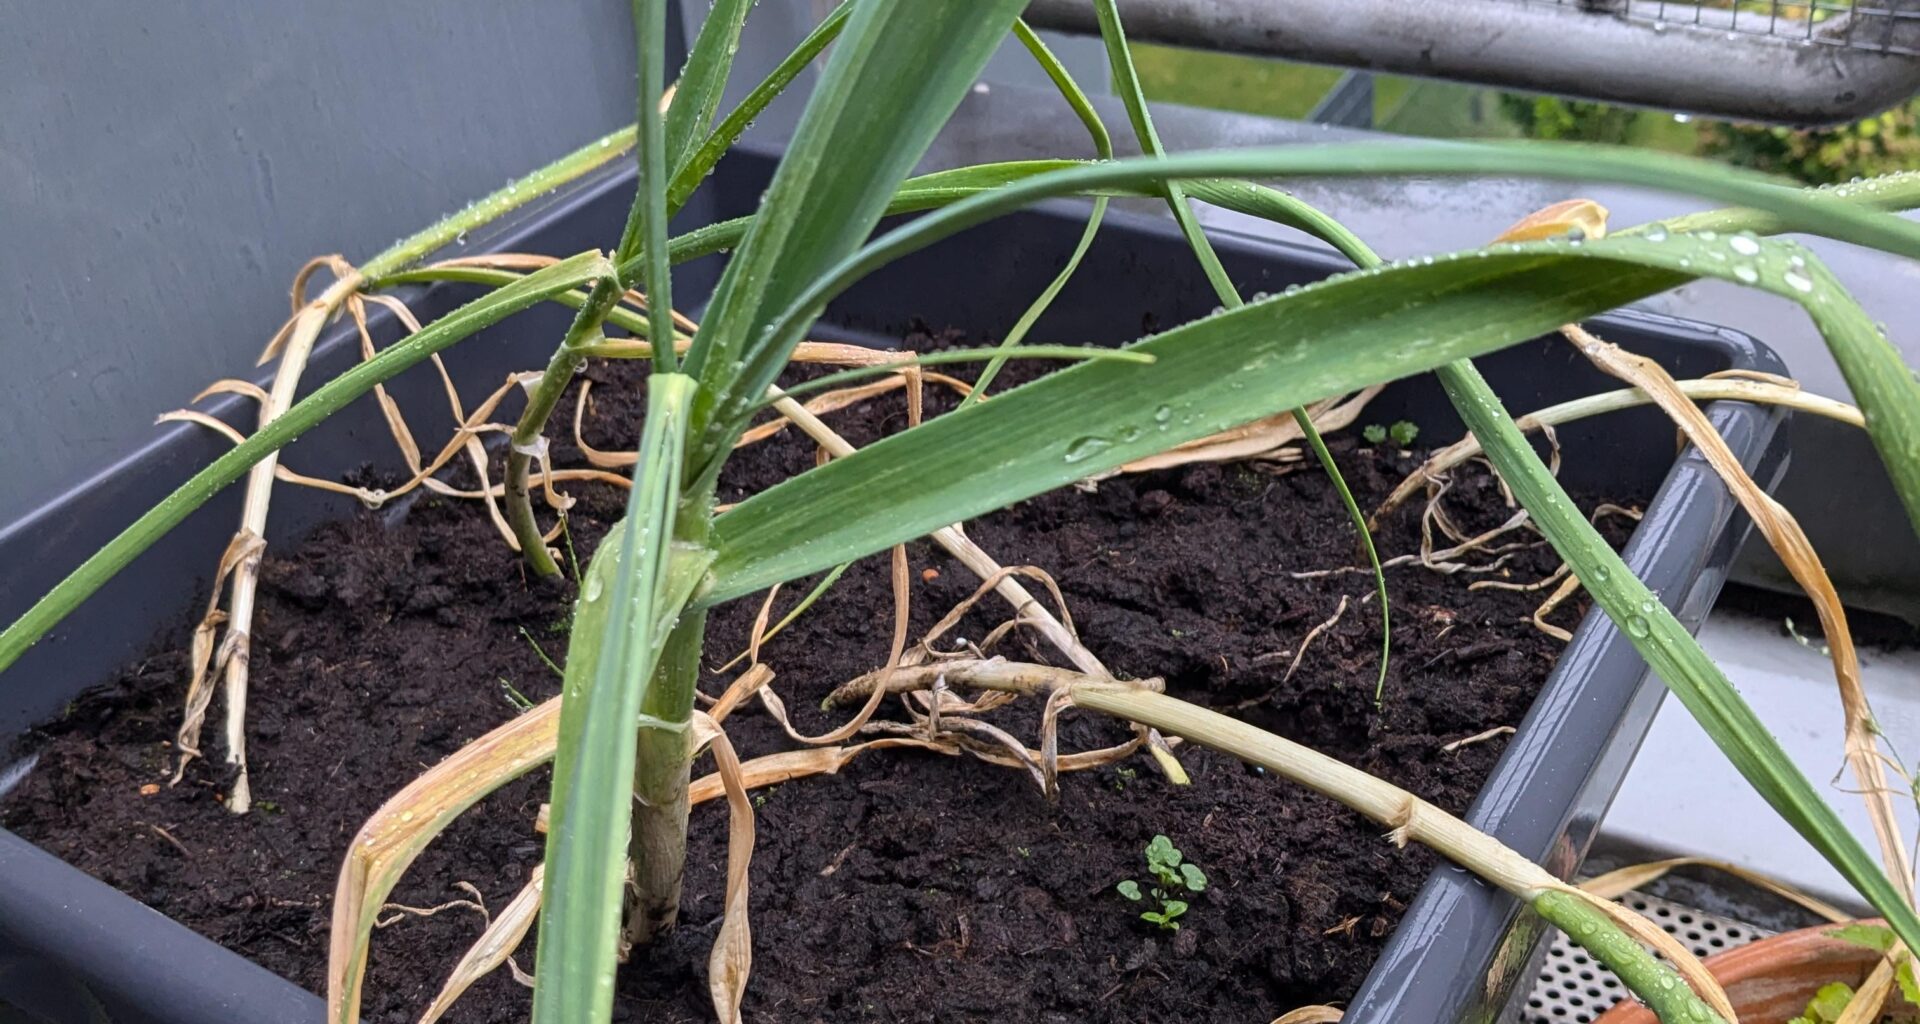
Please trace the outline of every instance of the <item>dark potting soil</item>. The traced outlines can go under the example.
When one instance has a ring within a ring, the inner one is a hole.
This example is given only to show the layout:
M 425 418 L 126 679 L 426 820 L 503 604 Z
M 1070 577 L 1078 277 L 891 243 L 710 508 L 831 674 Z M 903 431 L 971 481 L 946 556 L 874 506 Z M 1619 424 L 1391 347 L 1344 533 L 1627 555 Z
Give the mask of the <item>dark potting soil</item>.
M 1067 776 L 1050 804 L 1025 773 L 921 751 L 870 751 L 840 771 L 758 791 L 751 908 L 755 960 L 744 1013 L 749 1021 L 1264 1021 L 1297 1006 L 1350 998 L 1436 859 L 1421 849 L 1393 850 L 1376 826 L 1329 801 L 1208 751 L 1181 748 L 1191 786 L 1170 786 L 1147 758 Z M 531 585 L 478 504 L 424 498 L 397 529 L 362 514 L 269 555 L 253 647 L 250 713 L 253 814 L 226 814 L 216 706 L 204 740 L 214 759 L 193 762 L 179 786 L 167 785 L 187 668 L 182 628 L 22 742 L 40 761 L 20 788 L 0 800 L 0 824 L 279 974 L 322 993 L 334 876 L 353 832 L 381 802 L 430 765 L 518 713 L 513 694 L 544 700 L 559 689 L 539 650 L 563 659 L 572 588 Z M 1502 736 L 1450 750 L 1446 744 L 1520 721 L 1562 647 L 1526 621 L 1545 594 L 1467 588 L 1472 579 L 1539 580 L 1558 564 L 1544 546 L 1518 551 L 1492 576 L 1390 568 L 1394 650 L 1380 711 L 1373 704 L 1380 627 L 1366 572 L 1297 579 L 1291 574 L 1354 564 L 1356 543 L 1336 494 L 1319 470 L 1205 464 L 1067 488 L 970 523 L 967 532 L 1005 565 L 1041 565 L 1058 580 L 1084 642 L 1119 674 L 1164 677 L 1171 694 L 1223 709 L 1391 780 L 1456 813 L 1465 809 L 1505 745 Z M 888 559 L 862 561 L 762 652 L 799 730 L 817 735 L 845 719 L 818 706 L 832 688 L 885 662 L 892 625 Z M 543 852 L 532 822 L 549 784 L 544 770 L 507 785 L 454 824 L 415 864 L 391 899 L 418 908 L 464 898 L 470 882 L 496 910 L 516 893 Z M 721 911 L 726 825 L 722 802 L 694 810 L 682 927 L 621 970 L 617 1020 L 711 1021 L 704 967 Z M 483 927 L 478 912 L 455 906 L 430 917 L 402 915 L 376 934 L 363 1019 L 412 1022 Z M 1147 877 L 1142 848 L 1164 833 L 1211 878 L 1175 933 L 1148 926 L 1114 885 Z M 601 450 L 631 449 L 642 403 L 631 367 L 596 367 L 585 440 Z M 910 544 L 914 637 L 975 589 L 976 580 L 937 547 Z M 722 500 L 737 500 L 813 463 L 814 446 L 791 430 L 731 461 Z M 1335 439 L 1338 462 L 1366 508 L 1418 463 L 1415 454 Z M 447 1019 L 464 1022 L 525 1021 L 529 995 L 501 971 L 477 984 Z M 573 485 L 572 550 L 584 560 L 623 506 L 623 491 Z M 1463 529 L 1486 530 L 1510 514 L 1491 476 L 1462 471 L 1447 504 Z M 857 444 L 904 427 L 904 405 L 895 394 L 828 418 Z M 706 662 L 718 667 L 742 649 L 760 600 L 751 598 L 715 611 Z M 726 724 L 743 759 L 795 746 L 752 702 Z M 1126 733 L 1087 713 L 1068 713 L 1061 749 L 1103 747 Z M 1381 526 L 1382 557 L 1419 550 L 1418 502 Z M 948 635 L 982 640 L 1008 613 L 992 598 Z M 1033 743 L 1041 708 L 1023 700 L 993 719 Z M 1002 654 L 1058 663 L 1039 640 L 1016 637 Z M 1288 679 L 1294 651 L 1346 599 L 1347 612 L 1313 641 Z M 809 588 L 797 583 L 780 594 L 776 619 Z M 1575 600 L 1552 617 L 1570 627 L 1585 608 Z M 581 464 L 572 443 L 555 442 L 560 465 Z M 716 694 L 729 676 L 707 672 L 702 688 Z

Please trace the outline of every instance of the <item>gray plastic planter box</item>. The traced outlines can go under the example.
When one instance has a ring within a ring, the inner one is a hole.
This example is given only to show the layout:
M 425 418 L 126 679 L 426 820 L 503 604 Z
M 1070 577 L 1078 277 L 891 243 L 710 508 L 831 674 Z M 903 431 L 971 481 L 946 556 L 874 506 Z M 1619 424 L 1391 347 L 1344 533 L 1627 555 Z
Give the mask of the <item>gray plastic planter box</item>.
M 0 1019 L 10 1005 L 54 1022 L 319 1022 L 322 1001 L 0 830 Z M 1660 688 L 1626 640 L 1601 615 L 1587 617 L 1468 815 L 1474 824 L 1562 875 L 1576 868 L 1655 711 Z M 1540 927 L 1512 899 L 1444 867 L 1429 879 L 1347 1014 L 1351 1024 L 1485 1020 L 1507 1009 L 1540 946 Z M 1691 451 L 1673 460 L 1673 430 L 1654 413 L 1639 410 L 1562 428 L 1562 440 L 1581 454 L 1563 472 L 1575 488 L 1660 488 L 1626 555 L 1630 564 L 1691 627 L 1708 611 L 1748 525 L 1724 489 Z M 833 303 L 817 336 L 892 344 L 915 319 L 995 338 L 1012 323 L 1038 281 L 1060 266 L 1079 233 L 1084 211 L 1066 204 L 1004 218 L 881 271 Z M 238 516 L 236 487 L 173 531 L 6 673 L 0 692 L 0 744 L 182 626 Z M 11 620 L 92 550 L 222 449 L 204 430 L 170 428 L 108 470 L 0 531 L 0 615 Z M 1169 222 L 1116 213 L 1039 332 L 1050 338 L 1112 343 L 1207 313 L 1215 304 L 1200 272 Z M 605 243 L 623 215 L 631 178 L 615 170 L 469 241 L 464 253 L 493 248 L 568 254 Z M 1740 334 L 1627 313 L 1599 321 L 1603 334 L 1688 376 L 1732 368 L 1785 372 L 1771 351 Z M 1524 344 L 1480 361 L 1487 377 L 1515 412 L 1614 386 L 1559 342 Z M 565 311 L 547 307 L 462 344 L 447 361 L 468 394 L 496 384 L 507 371 L 540 365 L 566 324 Z M 293 445 L 289 459 L 307 473 L 339 474 L 390 448 L 377 407 L 364 400 Z M 1246 291 L 1274 291 L 1342 269 L 1308 249 L 1227 238 L 1220 254 Z M 1784 467 L 1779 412 L 1718 402 L 1712 419 L 1758 480 L 1772 482 Z M 1368 412 L 1376 421 L 1414 420 L 1428 438 L 1455 438 L 1462 430 L 1434 380 L 1422 378 L 1389 387 Z M 739 152 L 685 216 L 689 222 L 751 211 L 773 167 L 769 156 Z M 354 509 L 348 500 L 284 487 L 275 497 L 271 539 L 282 544 Z M 358 346 L 337 330 L 318 349 L 309 376 L 328 378 L 355 361 Z M 719 264 L 712 258 L 681 269 L 676 292 L 689 307 L 710 288 Z M 408 297 L 424 318 L 437 317 L 473 293 L 447 285 Z M 392 385 L 399 401 L 429 401 L 439 384 L 423 366 Z M 237 400 L 218 409 L 238 421 Z M 183 396 L 156 395 L 156 410 Z

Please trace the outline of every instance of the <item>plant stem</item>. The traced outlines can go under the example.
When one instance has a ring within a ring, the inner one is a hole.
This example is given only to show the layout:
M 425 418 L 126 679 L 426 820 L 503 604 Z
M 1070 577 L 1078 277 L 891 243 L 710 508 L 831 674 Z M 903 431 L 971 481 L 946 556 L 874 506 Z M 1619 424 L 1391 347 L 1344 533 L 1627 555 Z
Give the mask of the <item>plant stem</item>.
M 226 761 L 236 772 L 224 807 L 233 814 L 246 814 L 251 804 L 245 725 L 251 646 L 251 627 L 278 455 L 273 452 L 251 467 L 244 495 L 239 536 L 263 539 L 260 547 L 235 569 L 231 584 L 225 639 L 221 642 L 228 651 L 224 668 L 226 707 L 225 725 Z M 259 409 L 259 423 L 262 428 L 284 415 L 293 404 L 302 375 L 315 344 L 328 319 L 348 300 L 362 280 L 356 273 L 338 278 L 318 299 L 294 315 L 267 399 Z
M 505 513 L 524 557 L 537 575 L 557 579 L 562 571 L 546 545 L 532 509 L 529 482 L 530 467 L 543 435 L 544 427 L 567 387 L 587 358 L 587 350 L 602 339 L 601 326 L 609 312 L 619 301 L 623 292 L 615 276 L 610 274 L 596 281 L 536 386 L 530 391 L 527 404 L 511 435 L 511 446 L 507 456 L 504 486 Z
M 1575 942 L 1616 974 L 1623 984 L 1650 1007 L 1664 1024 L 1689 1024 L 1720 1019 L 1694 991 L 1675 977 L 1672 971 L 1590 905 L 1565 891 L 1546 890 L 1533 897 L 1529 905 L 1544 919 L 1562 930 Z
M 688 728 L 705 636 L 706 610 L 685 614 L 668 637 L 642 709 L 643 723 L 638 732 L 634 778 L 634 802 L 629 854 L 633 867 L 633 892 L 624 927 L 624 942 L 629 946 L 647 944 L 676 924 L 685 865 L 692 736 Z M 655 726 L 648 719 L 658 719 L 671 725 Z
M 661 108 L 667 103 L 663 94 L 664 0 L 634 0 L 633 11 L 638 59 L 636 139 L 639 170 L 635 194 L 619 242 L 613 253 L 614 272 L 597 281 L 556 350 L 516 424 L 504 474 L 503 495 L 506 516 L 524 558 L 537 575 L 556 579 L 561 570 L 546 547 L 532 509 L 528 476 L 531 463 L 553 409 L 585 358 L 583 348 L 600 340 L 602 323 L 624 296 L 630 276 L 623 265 L 639 256 L 644 245 L 651 253 L 644 266 L 651 326 L 649 336 L 671 338 L 671 302 L 665 256 L 665 177 Z M 669 373 L 677 367 L 672 343 L 656 349 L 656 368 Z
M 681 543 L 681 467 L 685 459 L 687 413 L 696 384 L 683 374 L 654 374 L 625 519 L 594 556 L 581 591 L 571 635 L 555 752 L 546 859 L 545 911 L 540 915 L 534 1024 L 585 1024 L 609 1020 L 622 923 L 639 722 L 673 728 L 673 722 L 645 717 L 642 709 L 657 706 L 648 696 L 660 658 L 690 596 L 703 585 L 713 554 L 701 545 Z
M 628 849 L 635 877 L 623 929 L 623 943 L 628 946 L 647 943 L 676 924 L 685 865 L 689 783 L 692 754 L 690 725 L 704 648 L 707 610 L 700 609 L 684 613 L 669 632 L 642 702 L 633 777 L 634 802 Z M 697 488 L 681 497 L 674 520 L 675 547 L 706 549 L 711 541 L 713 496 L 707 489 Z

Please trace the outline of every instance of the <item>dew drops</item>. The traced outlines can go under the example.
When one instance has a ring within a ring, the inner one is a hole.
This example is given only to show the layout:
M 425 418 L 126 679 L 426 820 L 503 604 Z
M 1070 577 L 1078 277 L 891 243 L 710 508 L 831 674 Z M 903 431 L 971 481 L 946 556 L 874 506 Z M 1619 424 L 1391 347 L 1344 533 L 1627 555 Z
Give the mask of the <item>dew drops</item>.
M 1635 638 L 1646 638 L 1650 633 L 1650 625 L 1644 617 L 1636 615 L 1629 617 L 1626 625 L 1626 631 Z
M 1070 464 L 1086 460 L 1112 447 L 1113 441 L 1095 434 L 1074 439 L 1068 446 L 1063 459 Z
M 601 576 L 594 574 L 588 574 L 584 588 L 584 600 L 591 602 L 599 599 L 603 589 L 603 582 Z
M 1137 440 L 1141 435 L 1141 430 L 1138 426 L 1126 426 L 1121 432 L 1120 437 L 1121 441 L 1126 442 L 1132 442 Z
M 1733 236 L 1729 241 L 1729 246 L 1737 253 L 1747 256 L 1754 256 L 1759 254 L 1761 248 L 1757 240 L 1745 235 Z
M 1733 274 L 1740 282 L 1751 285 L 1757 283 L 1759 279 L 1759 273 L 1752 264 L 1741 263 L 1733 266 Z
M 1813 284 L 1811 280 L 1797 271 L 1789 270 L 1783 276 L 1783 282 L 1796 291 L 1807 294 L 1813 290 Z
M 1655 223 L 1644 233 L 1644 237 L 1647 241 L 1657 243 L 1666 241 L 1670 233 L 1664 224 Z
M 1152 414 L 1153 420 L 1159 429 L 1165 430 L 1171 420 L 1173 413 L 1171 407 L 1163 404 L 1157 407 Z
M 1596 566 L 1589 574 L 1593 582 L 1597 584 L 1604 584 L 1610 579 L 1610 571 L 1604 566 Z

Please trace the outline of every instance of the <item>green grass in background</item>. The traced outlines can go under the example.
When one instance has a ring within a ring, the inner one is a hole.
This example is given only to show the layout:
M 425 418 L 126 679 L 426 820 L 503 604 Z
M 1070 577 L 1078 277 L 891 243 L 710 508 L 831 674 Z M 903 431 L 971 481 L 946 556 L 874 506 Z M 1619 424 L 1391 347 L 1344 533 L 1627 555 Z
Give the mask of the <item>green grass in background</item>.
M 1144 91 L 1152 99 L 1199 107 L 1294 119 L 1305 118 L 1328 90 L 1341 78 L 1341 70 L 1244 55 L 1211 52 L 1137 43 L 1133 48 L 1134 62 Z
M 1818 184 L 1920 167 L 1920 120 L 1912 103 L 1853 125 L 1827 130 L 1797 130 L 1677 117 L 1663 111 L 1639 110 L 1402 76 L 1376 75 L 1374 126 L 1381 131 L 1423 137 L 1493 139 L 1535 138 L 1599 142 L 1713 158 Z M 1289 119 L 1305 119 L 1341 77 L 1342 70 L 1259 57 L 1138 43 L 1133 53 L 1144 90 L 1152 100 Z

